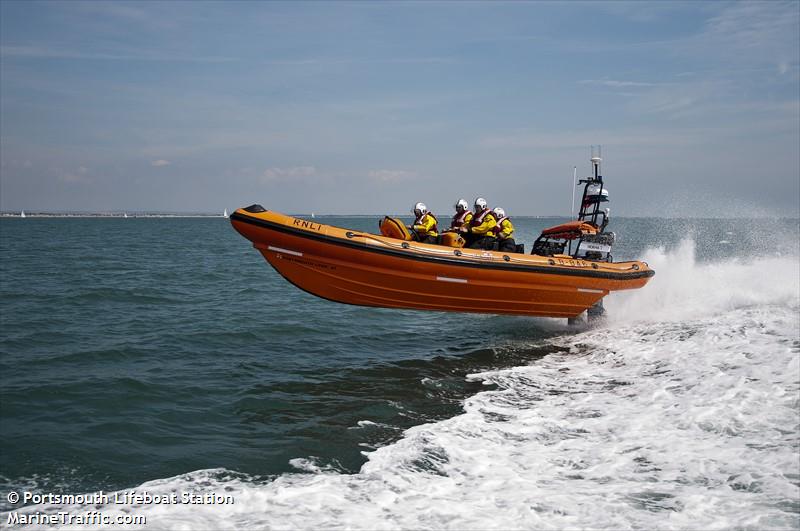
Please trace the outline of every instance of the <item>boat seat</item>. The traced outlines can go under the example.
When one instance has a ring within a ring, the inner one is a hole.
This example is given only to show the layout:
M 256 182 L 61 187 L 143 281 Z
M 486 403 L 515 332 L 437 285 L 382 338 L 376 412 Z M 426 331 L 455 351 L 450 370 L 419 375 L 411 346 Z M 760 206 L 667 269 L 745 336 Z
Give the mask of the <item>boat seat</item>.
M 413 240 L 410 232 L 403 222 L 395 218 L 386 215 L 379 223 L 381 234 L 384 236 L 407 241 Z

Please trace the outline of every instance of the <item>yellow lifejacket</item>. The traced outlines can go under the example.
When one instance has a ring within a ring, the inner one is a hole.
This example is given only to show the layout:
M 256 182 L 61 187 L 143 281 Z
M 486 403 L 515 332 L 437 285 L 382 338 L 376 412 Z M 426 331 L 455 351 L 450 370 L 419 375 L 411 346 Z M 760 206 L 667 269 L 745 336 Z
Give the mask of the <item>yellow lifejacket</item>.
M 456 213 L 452 218 L 451 225 L 450 229 L 458 229 L 464 226 L 469 226 L 470 223 L 473 217 L 473 213 L 469 210 L 465 210 L 460 214 Z
M 420 238 L 424 238 L 428 236 L 432 236 L 434 237 L 438 235 L 438 231 L 437 220 L 433 214 L 429 212 L 420 217 L 422 218 L 417 218 L 414 223 L 413 228 L 416 231 Z
M 493 229 L 495 236 L 501 239 L 505 239 L 510 238 L 514 231 L 514 227 L 513 225 L 508 217 L 503 217 L 497 220 L 497 224 Z
M 487 208 L 473 217 L 470 223 L 469 230 L 472 234 L 479 235 L 493 235 L 493 230 L 497 223 L 492 211 Z

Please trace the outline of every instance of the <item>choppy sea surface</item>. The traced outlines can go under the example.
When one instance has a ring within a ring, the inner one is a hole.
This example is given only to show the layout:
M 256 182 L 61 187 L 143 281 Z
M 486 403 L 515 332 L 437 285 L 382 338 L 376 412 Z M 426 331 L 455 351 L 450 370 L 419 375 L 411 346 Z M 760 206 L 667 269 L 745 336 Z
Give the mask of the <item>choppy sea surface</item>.
M 303 528 L 394 529 L 796 529 L 800 527 L 800 226 L 797 219 L 686 220 L 614 219 L 615 260 L 644 259 L 657 274 L 641 291 L 614 293 L 605 299 L 608 318 L 591 326 L 568 327 L 565 320 L 376 309 L 343 305 L 315 298 L 285 282 L 223 218 L 68 219 L 0 219 L 0 527 L 9 525 L 9 514 L 101 513 L 145 515 L 147 523 L 125 527 L 160 529 Z M 154 494 L 187 493 L 231 496 L 232 504 L 9 503 L 8 492 L 70 494 L 129 491 Z M 536 233 L 562 219 L 518 218 L 518 238 L 529 249 Z M 315 221 L 362 230 L 377 230 L 377 217 L 319 218 Z

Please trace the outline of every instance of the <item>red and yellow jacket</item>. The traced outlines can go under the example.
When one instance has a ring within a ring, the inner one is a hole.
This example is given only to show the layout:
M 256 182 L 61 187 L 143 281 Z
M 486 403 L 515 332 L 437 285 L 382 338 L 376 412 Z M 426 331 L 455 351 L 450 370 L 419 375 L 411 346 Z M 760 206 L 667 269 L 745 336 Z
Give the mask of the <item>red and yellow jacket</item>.
M 514 227 L 513 225 L 508 217 L 503 217 L 498 220 L 496 225 L 493 230 L 496 237 L 500 239 L 505 239 L 510 238 L 514 231 Z
M 432 213 L 428 212 L 420 218 L 415 219 L 414 223 L 412 228 L 416 231 L 418 235 L 422 238 L 429 236 L 438 236 L 438 231 L 437 220 Z
M 493 230 L 497 223 L 492 211 L 487 208 L 473 217 L 469 225 L 469 232 L 476 235 L 483 236 L 487 235 L 492 236 L 494 235 Z
M 472 211 L 466 210 L 460 214 L 456 213 L 452 218 L 451 225 L 450 229 L 458 229 L 463 226 L 469 226 L 469 225 L 473 217 Z

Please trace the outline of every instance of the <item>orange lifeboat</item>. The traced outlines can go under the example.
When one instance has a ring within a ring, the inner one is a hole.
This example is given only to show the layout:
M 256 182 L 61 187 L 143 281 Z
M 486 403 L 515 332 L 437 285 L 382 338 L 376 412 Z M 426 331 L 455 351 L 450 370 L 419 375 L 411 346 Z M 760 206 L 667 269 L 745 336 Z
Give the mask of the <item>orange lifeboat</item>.
M 230 217 L 233 227 L 253 244 L 279 273 L 296 286 L 314 295 L 337 302 L 377 307 L 573 318 L 597 303 L 611 291 L 641 288 L 655 273 L 646 263 L 638 261 L 612 263 L 580 259 L 565 255 L 541 256 L 457 248 L 413 242 L 402 239 L 339 228 L 266 210 L 257 204 L 235 211 Z

